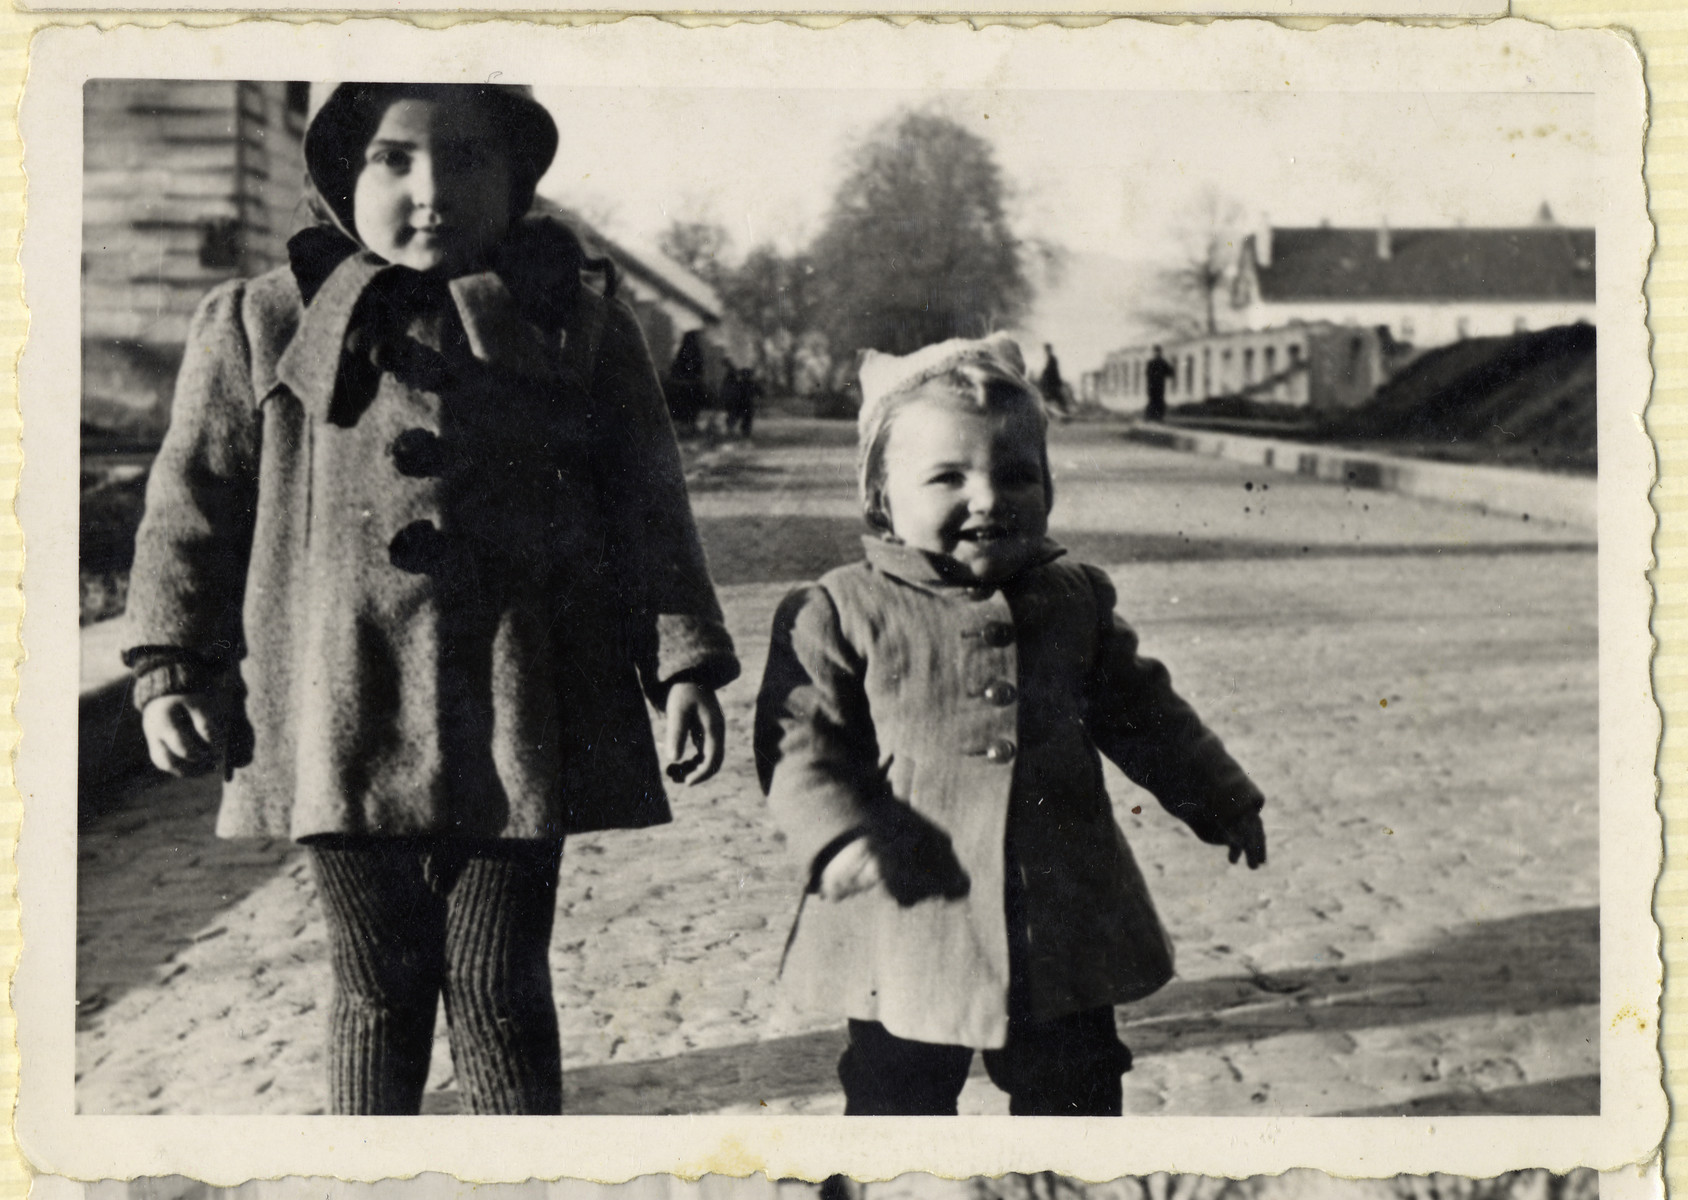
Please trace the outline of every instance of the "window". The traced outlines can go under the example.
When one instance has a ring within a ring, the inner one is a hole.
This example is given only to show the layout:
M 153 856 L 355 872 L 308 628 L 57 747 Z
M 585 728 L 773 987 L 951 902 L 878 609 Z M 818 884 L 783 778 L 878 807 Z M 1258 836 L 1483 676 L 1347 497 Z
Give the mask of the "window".
M 1302 347 L 1298 344 L 1293 344 L 1288 347 L 1288 355 L 1289 361 L 1292 367 L 1300 363 L 1302 356 Z
M 1212 355 L 1211 348 L 1204 347 L 1202 354 L 1202 390 L 1204 397 L 1212 394 Z
M 1181 381 L 1185 395 L 1193 395 L 1195 388 L 1194 359 L 1193 355 L 1185 357 L 1183 375 Z
M 288 112 L 302 116 L 308 114 L 310 87 L 309 82 L 288 82 L 286 86 L 285 99 L 285 105 Z
M 1255 353 L 1253 348 L 1246 348 L 1243 352 L 1243 368 L 1245 384 L 1253 384 L 1255 377 Z
M 1276 348 L 1268 346 L 1264 351 L 1264 372 L 1269 377 L 1276 373 Z

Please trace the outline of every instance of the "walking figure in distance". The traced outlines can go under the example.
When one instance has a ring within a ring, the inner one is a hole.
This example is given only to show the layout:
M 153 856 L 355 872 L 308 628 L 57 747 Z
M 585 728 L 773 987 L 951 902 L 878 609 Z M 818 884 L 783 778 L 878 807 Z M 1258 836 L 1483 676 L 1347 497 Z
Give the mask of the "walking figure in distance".
M 337 1113 L 417 1113 L 423 1096 L 438 1000 L 444 994 L 454 1062 L 471 1111 L 554 1114 L 562 1105 L 559 1041 L 548 960 L 559 861 L 567 833 L 654 825 L 670 819 L 645 701 L 666 709 L 669 774 L 697 783 L 721 762 L 722 714 L 713 692 L 738 673 L 688 507 L 678 453 L 655 372 L 632 312 L 615 296 L 613 265 L 587 258 L 569 229 L 525 214 L 559 139 L 551 117 L 522 87 L 340 84 L 311 118 L 304 145 L 317 224 L 289 242 L 290 265 L 215 289 L 197 311 L 138 538 L 129 610 L 137 640 L 126 653 L 153 762 L 179 775 L 222 766 L 227 778 L 217 829 L 225 837 L 291 837 L 307 845 L 328 927 L 334 977 L 328 1051 L 330 1107 Z
M 1176 368 L 1162 355 L 1162 346 L 1156 345 L 1152 347 L 1152 357 L 1144 366 L 1144 376 L 1148 399 L 1145 416 L 1150 421 L 1158 422 L 1164 420 L 1166 413 L 1166 392 L 1168 384 L 1175 379 Z
M 728 435 L 737 435 L 748 438 L 752 435 L 756 404 L 762 390 L 752 367 L 738 368 L 727 360 L 721 387 L 721 401 L 725 416 L 725 427 Z
M 1044 348 L 1046 362 L 1039 378 L 1039 386 L 1046 403 L 1054 407 L 1057 412 L 1065 414 L 1069 409 L 1066 386 L 1061 373 L 1059 363 L 1051 344 L 1045 343 Z
M 1266 859 L 1260 792 L 1176 692 L 1161 664 L 1138 655 L 1138 637 L 1114 614 L 1115 590 L 1101 569 L 1065 562 L 1046 532 L 1052 496 L 1044 409 L 1010 338 L 942 342 L 902 358 L 869 352 L 861 368 L 860 485 L 866 519 L 865 558 L 794 591 L 777 611 L 754 735 L 762 784 L 809 880 L 784 967 L 799 1003 L 848 1018 L 849 1045 L 838 1066 L 849 1114 L 953 1114 L 976 1049 L 1016 1115 L 1119 1115 L 1130 1054 L 1117 1037 L 1114 1006 L 1155 992 L 1172 976 L 1172 951 L 1103 787 L 1100 751 L 1206 840 L 1259 867 Z
M 709 406 L 709 390 L 705 376 L 706 362 L 701 333 L 694 330 L 684 333 L 669 372 L 666 384 L 667 403 L 675 426 L 684 434 L 697 431 L 699 418 Z

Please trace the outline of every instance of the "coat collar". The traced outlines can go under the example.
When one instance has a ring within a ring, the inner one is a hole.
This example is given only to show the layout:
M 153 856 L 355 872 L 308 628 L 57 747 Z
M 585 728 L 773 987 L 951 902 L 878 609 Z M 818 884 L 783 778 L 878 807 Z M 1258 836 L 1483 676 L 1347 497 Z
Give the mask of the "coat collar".
M 371 282 L 391 266 L 367 250 L 347 256 L 323 281 L 303 313 L 298 330 L 275 365 L 275 383 L 288 387 L 309 413 L 321 421 L 327 419 L 354 310 Z M 270 389 L 260 389 L 261 396 Z
M 951 559 L 870 534 L 862 537 L 866 560 L 875 570 L 913 585 L 930 590 L 974 586 L 976 582 L 971 576 L 964 575 Z M 1012 578 L 1018 579 L 1066 554 L 1066 550 L 1051 539 L 1045 537 L 1039 553 L 1024 570 Z M 1002 580 L 991 587 L 999 587 L 1013 580 Z
M 342 258 L 313 288 L 295 271 L 303 294 L 311 292 L 298 329 L 276 364 L 274 380 L 261 381 L 260 396 L 277 384 L 285 385 L 315 418 L 327 421 L 340 375 L 341 361 L 361 300 L 382 275 L 402 271 L 368 251 L 358 250 Z M 498 272 L 491 270 L 450 280 L 446 288 L 466 334 L 471 353 L 480 361 L 501 367 L 518 376 L 542 381 L 556 377 L 556 348 L 528 319 L 527 310 Z

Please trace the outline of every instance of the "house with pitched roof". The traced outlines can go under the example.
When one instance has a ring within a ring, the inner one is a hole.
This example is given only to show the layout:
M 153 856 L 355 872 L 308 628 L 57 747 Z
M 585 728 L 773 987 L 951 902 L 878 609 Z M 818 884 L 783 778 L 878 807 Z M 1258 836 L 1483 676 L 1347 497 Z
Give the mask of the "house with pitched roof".
M 1557 225 L 1544 204 L 1535 225 L 1510 228 L 1390 228 L 1386 222 L 1373 227 L 1263 227 L 1244 238 L 1228 295 L 1234 325 L 1247 330 L 1275 329 L 1296 322 L 1326 322 L 1387 330 L 1394 340 L 1422 350 L 1474 336 L 1496 336 L 1594 320 L 1596 303 L 1596 231 Z
M 1227 273 L 1224 329 L 1203 336 L 1166 340 L 1162 346 L 1172 368 L 1165 399 L 1174 405 L 1230 395 L 1280 405 L 1327 410 L 1358 405 L 1418 352 L 1472 337 L 1502 336 L 1595 320 L 1596 305 L 1595 230 L 1557 225 L 1545 203 L 1532 226 L 1496 228 L 1456 227 L 1435 228 L 1275 227 L 1266 222 L 1242 239 L 1235 267 Z M 1082 377 L 1084 397 L 1120 411 L 1142 411 L 1146 402 L 1145 368 L 1154 348 L 1144 343 L 1113 351 L 1099 370 Z

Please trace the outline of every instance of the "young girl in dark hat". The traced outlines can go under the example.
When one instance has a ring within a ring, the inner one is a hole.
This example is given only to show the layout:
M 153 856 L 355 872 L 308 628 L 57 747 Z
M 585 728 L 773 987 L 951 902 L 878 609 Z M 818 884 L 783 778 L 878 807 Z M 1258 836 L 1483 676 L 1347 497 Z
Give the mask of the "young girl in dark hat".
M 524 87 L 345 83 L 329 90 L 304 139 L 316 224 L 291 240 L 289 266 L 214 290 L 193 319 L 168 433 L 149 482 L 129 601 L 135 693 L 154 763 L 177 774 L 224 766 L 220 836 L 293 837 L 308 846 L 330 931 L 334 982 L 328 1058 L 331 1108 L 340 1113 L 418 1112 L 442 993 L 461 1090 L 475 1112 L 554 1113 L 561 1109 L 560 1052 L 547 958 L 560 856 L 567 833 L 648 826 L 670 820 L 645 701 L 665 710 L 669 775 L 699 783 L 720 766 L 723 720 L 713 693 L 739 671 L 697 537 L 658 380 L 632 312 L 616 298 L 613 265 L 588 258 L 566 227 L 526 215 L 559 141 L 553 120 Z

